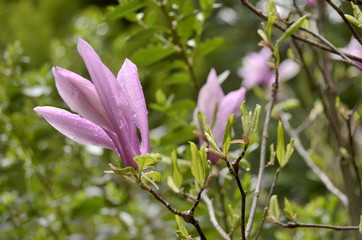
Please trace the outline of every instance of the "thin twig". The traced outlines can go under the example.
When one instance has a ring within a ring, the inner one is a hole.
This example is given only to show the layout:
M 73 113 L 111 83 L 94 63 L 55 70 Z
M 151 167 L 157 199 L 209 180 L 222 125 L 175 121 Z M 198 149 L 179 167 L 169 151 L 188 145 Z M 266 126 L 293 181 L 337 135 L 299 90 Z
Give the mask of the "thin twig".
M 282 169 L 280 168 L 278 168 L 275 175 L 269 192 L 268 195 L 264 210 L 262 219 L 261 221 L 255 237 L 254 240 L 257 240 L 259 237 L 262 230 L 263 225 L 265 221 L 266 217 L 268 213 L 270 200 L 272 195 L 274 191 L 275 186 L 278 179 L 280 173 Z
M 237 184 L 239 191 L 241 195 L 241 232 L 242 236 L 241 238 L 242 240 L 246 240 L 247 239 L 245 233 L 245 215 L 246 195 L 247 193 L 245 192 L 241 183 L 241 181 L 238 174 L 238 169 L 235 170 L 228 160 L 226 158 L 226 163 L 229 170 L 229 171 L 234 178 Z
M 254 219 L 256 212 L 259 196 L 262 184 L 262 181 L 264 173 L 265 166 L 266 152 L 266 148 L 268 136 L 269 126 L 271 118 L 271 115 L 272 111 L 277 99 L 277 94 L 279 85 L 278 80 L 278 69 L 276 69 L 276 73 L 275 82 L 273 85 L 272 95 L 266 114 L 263 130 L 261 146 L 260 154 L 259 167 L 258 175 L 254 194 L 251 208 L 249 217 L 246 228 L 246 238 L 248 238 L 250 234 L 253 225 Z
M 341 10 L 340 7 L 336 6 L 331 0 L 326 0 L 327 3 L 338 13 L 345 23 L 352 33 L 355 39 L 362 45 L 362 40 L 358 33 L 353 26 L 350 21 L 346 18 L 344 14 Z
M 237 184 L 239 190 L 241 194 L 241 232 L 242 236 L 241 238 L 242 240 L 246 240 L 247 239 L 245 231 L 245 222 L 246 214 L 245 216 L 246 208 L 246 197 L 247 193 L 243 188 L 240 178 L 238 174 L 239 170 L 239 164 L 241 160 L 245 155 L 249 145 L 245 142 L 243 150 L 236 160 L 231 164 L 230 163 L 227 158 L 227 155 L 225 159 L 225 160 L 230 173 L 232 174 Z
M 360 194 L 362 197 L 362 183 L 361 178 L 358 167 L 356 161 L 355 151 L 354 146 L 354 136 L 353 132 L 352 125 L 351 126 L 353 120 L 352 115 L 353 117 L 353 112 L 350 112 L 347 119 L 346 119 L 348 130 L 348 137 L 350 148 L 351 156 L 351 160 L 356 177 L 358 182 Z
M 200 189 L 197 196 L 195 201 L 194 201 L 193 205 L 189 211 L 190 214 L 193 215 L 194 215 L 194 213 L 196 209 L 199 204 L 201 199 L 201 195 L 202 193 L 206 188 L 211 180 L 213 176 L 214 175 L 209 175 L 209 177 L 207 179 L 205 184 Z
M 325 86 L 324 89 L 319 90 L 324 92 L 324 94 L 328 103 L 329 110 L 329 114 L 326 114 L 328 121 L 336 142 L 337 155 L 339 159 L 340 167 L 342 175 L 344 182 L 346 195 L 349 201 L 348 207 L 349 215 L 351 220 L 351 224 L 359 224 L 360 207 L 358 203 L 359 199 L 354 190 L 355 186 L 355 179 L 353 179 L 350 168 L 351 163 L 350 159 L 343 155 L 339 154 L 339 149 L 345 148 L 348 143 L 347 139 L 347 135 L 343 130 L 343 122 L 340 121 L 340 117 L 336 105 L 337 94 L 335 86 L 334 74 L 332 72 L 332 68 L 324 51 L 322 54 L 321 62 L 319 65 L 320 70 L 322 74 Z M 326 22 L 327 18 L 323 6 L 323 2 L 319 2 L 320 16 L 325 18 L 319 21 L 321 27 L 323 27 L 324 19 Z M 323 28 L 321 28 L 322 34 L 323 32 Z
M 222 213 L 222 218 L 227 232 L 230 229 L 227 218 L 228 217 L 225 204 L 225 189 L 222 187 L 220 182 L 221 180 L 220 174 L 218 174 L 218 178 L 216 180 L 217 192 L 220 198 L 220 202 Z
M 358 209 L 356 203 L 356 199 L 349 189 L 353 184 L 349 185 L 345 182 L 352 182 L 351 176 L 348 169 L 348 164 L 347 159 L 341 157 L 340 165 L 347 192 L 347 195 L 345 195 L 338 190 L 332 183 L 326 175 L 316 166 L 307 153 L 307 151 L 299 151 L 303 148 L 300 142 L 301 147 L 298 151 L 303 158 L 307 164 L 326 186 L 329 191 L 336 195 L 349 210 L 350 214 L 353 218 L 352 223 L 356 224 L 358 220 L 357 213 L 359 212 L 354 209 Z M 315 79 L 309 68 L 308 68 L 303 56 L 302 50 L 295 41 L 294 43 L 296 49 L 303 64 L 303 68 L 305 69 L 307 76 L 310 81 L 316 88 L 325 110 L 325 115 L 329 121 L 333 132 L 337 140 L 338 146 L 343 146 L 342 140 L 342 136 L 339 136 L 339 132 L 340 127 L 334 127 L 339 125 L 339 121 L 335 106 L 335 100 L 330 99 L 330 95 L 325 93 L 323 87 L 319 85 L 317 79 Z M 329 88 L 329 94 L 332 90 L 333 81 L 331 84 L 329 79 L 325 78 Z
M 141 188 L 149 192 L 160 202 L 171 212 L 176 215 L 183 217 L 184 221 L 193 225 L 197 231 L 201 239 L 202 240 L 207 240 L 207 239 L 202 230 L 197 219 L 195 219 L 194 214 L 194 209 L 191 213 L 191 210 L 187 211 L 180 211 L 178 210 L 165 200 L 156 192 L 149 186 L 141 181 L 140 186 Z M 194 202 L 193 207 L 196 206 Z M 200 200 L 201 199 L 196 200 L 199 202 Z
M 346 62 L 354 66 L 360 70 L 362 71 L 362 67 L 350 60 L 352 59 L 357 61 L 361 61 L 362 59 L 359 57 L 349 54 L 343 52 L 339 50 L 332 44 L 326 39 L 322 36 L 316 33 L 305 28 L 301 27 L 300 30 L 310 34 L 314 37 L 318 39 L 323 42 L 323 44 L 319 43 L 307 38 L 300 36 L 296 34 L 292 34 L 291 37 L 293 39 L 304 42 L 321 49 L 341 56 L 344 62 Z M 243 5 L 244 5 L 250 10 L 265 21 L 269 18 L 268 17 L 250 3 L 249 1 L 245 0 L 240 0 Z M 287 28 L 283 26 L 282 26 L 276 22 L 274 22 L 274 26 L 280 30 L 284 32 L 288 29 Z M 290 25 L 294 22 L 284 22 L 285 24 Z
M 300 16 L 300 17 L 304 15 L 303 14 L 301 10 L 299 8 L 296 0 L 293 0 L 293 3 L 296 10 Z
M 209 197 L 208 197 L 206 192 L 204 192 L 201 196 L 201 198 L 204 202 L 205 203 L 209 213 L 211 223 L 212 223 L 214 227 L 225 240 L 230 240 L 230 236 L 225 232 L 219 224 L 216 218 L 214 208 L 212 202 Z
M 329 191 L 338 197 L 344 206 L 348 206 L 348 199 L 345 194 L 340 191 L 333 183 L 330 179 L 313 161 L 310 156 L 310 155 L 303 146 L 300 140 L 299 136 L 291 126 L 288 120 L 286 115 L 282 113 L 280 116 L 284 127 L 289 136 L 294 139 L 294 144 L 295 148 L 303 159 L 307 165 L 321 181 L 326 187 Z
M 283 227 L 284 228 L 300 228 L 298 227 L 307 228 L 321 228 L 330 229 L 338 231 L 358 231 L 360 227 L 356 226 L 335 226 L 331 225 L 315 224 L 308 224 L 292 222 L 284 223 L 280 221 L 276 220 L 275 223 Z

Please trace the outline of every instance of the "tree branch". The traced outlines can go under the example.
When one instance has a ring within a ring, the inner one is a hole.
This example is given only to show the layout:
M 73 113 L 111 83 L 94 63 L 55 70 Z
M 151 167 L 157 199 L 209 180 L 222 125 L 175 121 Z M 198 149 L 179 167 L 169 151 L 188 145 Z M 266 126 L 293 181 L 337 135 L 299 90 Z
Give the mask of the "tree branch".
M 276 73 L 275 82 L 273 85 L 272 95 L 266 114 L 263 130 L 261 146 L 260 154 L 259 167 L 258 176 L 254 194 L 251 208 L 249 217 L 246 228 L 246 238 L 248 238 L 250 234 L 253 224 L 257 206 L 260 192 L 261 189 L 265 166 L 266 151 L 266 147 L 271 116 L 272 111 L 277 99 L 277 94 L 279 85 L 278 80 L 278 69 L 276 69 Z
M 261 221 L 255 237 L 255 240 L 257 240 L 259 237 L 262 230 L 263 225 L 269 209 L 269 205 L 271 197 L 274 191 L 275 186 L 278 179 L 280 173 L 282 169 L 280 168 L 278 168 L 275 175 L 269 192 L 265 206 L 262 219 Z
M 352 33 L 355 39 L 362 45 L 362 40 L 358 33 L 353 26 L 348 20 L 345 16 L 343 12 L 341 11 L 340 7 L 336 6 L 331 0 L 326 0 L 327 3 L 338 13 L 345 23 Z
M 300 30 L 310 34 L 314 37 L 320 40 L 323 44 L 314 41 L 296 34 L 292 34 L 291 37 L 293 39 L 304 42 L 321 49 L 329 52 L 334 53 L 342 57 L 343 61 L 349 64 L 354 66 L 360 70 L 362 71 L 362 67 L 355 63 L 350 60 L 352 59 L 358 61 L 362 61 L 362 59 L 353 55 L 344 53 L 338 49 L 326 39 L 322 36 L 316 33 L 305 28 L 301 27 Z M 248 1 L 246 0 L 240 0 L 243 5 L 244 5 L 250 10 L 258 16 L 264 20 L 267 21 L 268 17 L 255 7 Z M 284 32 L 288 29 L 287 28 L 283 26 L 282 26 L 276 22 L 274 22 L 274 26 L 280 30 Z M 294 23 L 292 22 L 283 22 L 288 26 L 289 26 Z
M 225 240 L 229 240 L 231 239 L 229 235 L 225 232 L 219 224 L 216 218 L 213 205 L 212 202 L 209 197 L 208 197 L 206 192 L 205 192 L 201 195 L 201 199 L 203 200 L 207 207 L 209 214 L 211 223 L 212 223 L 214 227 Z
M 149 186 L 142 182 L 140 183 L 139 183 L 141 188 L 149 192 L 160 202 L 171 212 L 176 215 L 183 217 L 184 221 L 193 225 L 197 231 L 200 236 L 201 240 L 207 240 L 207 239 L 202 230 L 197 219 L 195 219 L 194 214 L 194 212 L 198 204 L 199 203 L 195 204 L 194 202 L 192 209 L 187 211 L 180 211 L 175 208 L 169 203 L 165 200 L 156 192 Z M 201 201 L 199 200 L 201 199 L 196 199 L 197 202 Z M 193 211 L 190 210 L 194 209 Z M 201 195 L 201 194 L 202 193 L 198 194 Z
M 338 197 L 344 206 L 348 206 L 348 199 L 345 194 L 340 191 L 332 182 L 329 178 L 313 161 L 310 156 L 310 155 L 303 146 L 300 140 L 299 136 L 291 126 L 285 114 L 281 113 L 281 118 L 284 127 L 289 136 L 294 139 L 295 148 L 303 159 L 307 165 L 321 181 L 326 187 L 329 191 Z
M 335 226 L 331 225 L 315 224 L 308 224 L 292 222 L 284 223 L 280 221 L 276 220 L 275 223 L 283 227 L 284 228 L 307 228 L 321 228 L 330 229 L 338 231 L 358 231 L 360 227 L 356 226 Z

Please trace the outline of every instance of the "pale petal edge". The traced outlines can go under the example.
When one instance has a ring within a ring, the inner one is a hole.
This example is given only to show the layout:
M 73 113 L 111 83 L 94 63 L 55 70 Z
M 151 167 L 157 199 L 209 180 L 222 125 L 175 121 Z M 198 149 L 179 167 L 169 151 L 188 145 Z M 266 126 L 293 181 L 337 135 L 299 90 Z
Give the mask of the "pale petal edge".
M 144 95 L 141 84 L 139 79 L 137 66 L 132 62 L 128 59 L 126 59 L 119 72 L 117 76 L 117 80 L 123 89 L 124 92 L 127 96 L 128 102 L 129 100 L 129 105 L 133 113 L 132 116 L 138 127 L 141 135 L 141 154 L 148 153 L 150 149 L 149 137 L 148 118 L 148 114 Z
M 78 115 L 70 113 L 69 112 L 59 108 L 47 106 L 42 107 L 37 107 L 33 109 L 38 113 L 51 125 L 62 134 L 78 143 L 83 144 L 88 144 L 107 148 L 111 149 L 116 150 L 116 148 L 112 141 L 102 128 L 93 123 L 88 120 L 83 118 Z

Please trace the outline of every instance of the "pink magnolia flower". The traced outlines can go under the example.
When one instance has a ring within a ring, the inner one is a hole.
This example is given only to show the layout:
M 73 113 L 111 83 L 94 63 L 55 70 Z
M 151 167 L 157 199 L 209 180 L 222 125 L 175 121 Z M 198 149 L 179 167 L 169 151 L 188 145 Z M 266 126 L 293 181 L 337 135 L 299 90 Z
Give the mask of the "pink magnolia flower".
M 242 84 L 245 88 L 249 89 L 256 85 L 271 85 L 275 80 L 275 72 L 269 67 L 268 62 L 271 55 L 271 52 L 269 48 L 264 47 L 258 52 L 252 52 L 247 55 L 243 58 L 243 66 L 238 70 L 238 74 L 243 80 Z M 282 61 L 279 67 L 279 80 L 288 80 L 294 77 L 300 70 L 300 66 L 296 63 L 290 59 Z
M 354 55 L 358 57 L 362 57 L 362 46 L 353 36 L 349 42 L 346 47 L 339 49 L 346 53 Z M 356 64 L 362 67 L 362 62 L 356 61 L 354 61 Z
M 78 114 L 74 114 L 59 108 L 47 106 L 41 107 L 36 107 L 34 110 L 46 119 L 50 125 L 66 136 L 81 144 L 90 144 L 112 149 L 120 156 L 125 166 L 138 167 L 133 159 L 135 156 L 149 152 L 149 140 L 148 117 L 146 106 L 141 84 L 139 80 L 137 68 L 130 60 L 126 59 L 116 78 L 113 74 L 103 63 L 95 51 L 86 41 L 79 39 L 78 44 L 78 51 L 83 59 L 90 75 L 92 82 L 68 70 L 58 67 L 52 69 L 59 94 L 71 109 Z M 139 129 L 141 142 L 137 134 L 137 128 Z
M 206 119 L 206 123 L 212 127 L 212 131 L 219 146 L 222 147 L 224 133 L 228 119 L 231 114 L 240 112 L 240 104 L 244 101 L 246 89 L 241 87 L 239 90 L 233 91 L 224 96 L 224 94 L 222 89 L 218 82 L 217 77 L 216 71 L 213 69 L 211 69 L 206 83 L 201 89 L 199 93 L 197 102 L 197 106 L 194 111 L 194 115 L 193 119 L 196 126 L 199 131 L 201 131 L 198 119 L 198 113 L 199 111 L 203 113 Z M 218 160 L 211 157 L 211 161 L 215 162 Z M 204 140 L 200 139 L 200 144 L 202 144 Z
M 317 2 L 315 1 L 317 0 L 304 0 L 305 4 L 310 7 L 316 7 Z

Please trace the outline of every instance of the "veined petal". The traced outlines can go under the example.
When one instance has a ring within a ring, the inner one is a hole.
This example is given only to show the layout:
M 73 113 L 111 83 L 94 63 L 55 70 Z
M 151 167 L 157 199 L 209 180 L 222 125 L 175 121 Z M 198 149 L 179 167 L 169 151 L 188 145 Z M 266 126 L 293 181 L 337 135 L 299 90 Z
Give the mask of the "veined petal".
M 66 136 L 77 142 L 81 144 L 89 144 L 103 147 L 111 149 L 116 150 L 116 148 L 109 136 L 105 132 L 104 130 L 95 124 L 88 120 L 83 118 L 78 115 L 70 113 L 62 109 L 53 107 L 49 107 L 37 107 L 33 109 L 46 119 L 50 125 Z
M 131 165 L 127 162 L 132 162 L 134 157 L 135 156 L 140 154 L 137 139 L 137 134 L 134 123 L 129 121 L 131 116 L 129 116 L 130 108 L 121 87 L 112 73 L 103 63 L 95 51 L 87 42 L 82 39 L 79 39 L 78 44 L 78 50 L 85 63 L 105 111 L 119 140 L 119 141 L 122 146 L 123 154 L 120 152 L 122 160 L 124 161 L 125 165 Z
M 198 109 L 205 115 L 206 121 L 207 124 L 211 125 L 212 123 L 213 118 L 215 109 L 217 104 L 219 105 L 224 96 L 223 90 L 222 89 L 218 83 L 216 71 L 213 69 L 211 69 L 206 83 L 201 89 L 198 96 L 197 105 Z M 198 127 L 197 113 L 194 113 L 194 120 L 196 124 Z
M 140 131 L 142 141 L 141 142 L 141 154 L 148 153 L 150 149 L 149 140 L 148 115 L 144 96 L 138 75 L 137 66 L 133 63 L 130 60 L 126 59 L 117 76 L 117 79 L 127 97 L 130 107 L 132 111 L 132 115 L 131 115 Z
M 72 72 L 62 68 L 58 67 L 54 67 L 52 70 L 55 78 L 57 88 L 60 95 L 67 104 L 71 109 L 92 122 L 110 130 L 112 129 L 109 120 L 101 103 L 97 92 L 94 86 L 91 82 L 84 78 Z
M 246 89 L 244 88 L 240 88 L 239 90 L 233 91 L 229 93 L 225 96 L 221 102 L 218 110 L 216 122 L 213 129 L 213 132 L 215 136 L 216 140 L 220 147 L 222 145 L 224 133 L 229 116 L 234 113 L 239 115 L 240 111 L 240 106 L 243 101 L 244 101 L 245 97 Z

